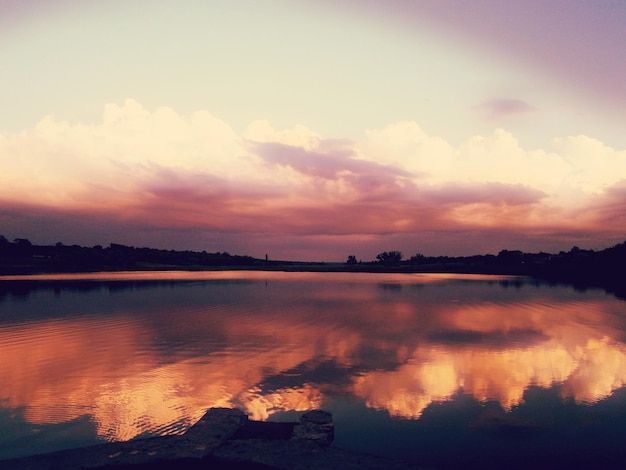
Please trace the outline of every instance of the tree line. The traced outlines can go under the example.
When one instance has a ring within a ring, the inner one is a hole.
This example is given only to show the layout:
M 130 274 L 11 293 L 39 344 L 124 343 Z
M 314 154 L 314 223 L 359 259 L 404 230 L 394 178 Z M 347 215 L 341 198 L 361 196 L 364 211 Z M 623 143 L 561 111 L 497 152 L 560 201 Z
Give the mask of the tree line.
M 100 245 L 89 247 L 59 243 L 52 245 L 36 245 L 23 238 L 16 238 L 12 242 L 0 234 L 0 274 L 121 270 L 178 269 L 216 269 L 225 268 L 310 270 L 331 271 L 412 272 L 444 272 L 525 275 L 548 280 L 572 283 L 579 286 L 599 286 L 626 297 L 626 242 L 598 251 L 582 249 L 575 246 L 567 252 L 563 251 L 553 254 L 543 252 L 527 253 L 517 250 L 502 250 L 496 255 L 491 254 L 456 257 L 444 256 L 428 256 L 418 253 L 407 258 L 398 250 L 380 252 L 373 261 L 357 261 L 356 255 L 349 255 L 344 264 L 314 263 L 260 259 L 247 256 L 232 255 L 226 252 L 180 251 L 128 246 L 112 243 L 107 248 Z
M 128 246 L 112 243 L 107 247 L 96 245 L 92 247 L 85 247 L 77 245 L 66 245 L 60 242 L 53 245 L 34 245 L 27 239 L 18 238 L 11 242 L 0 234 L 0 273 L 93 271 L 102 270 L 137 269 L 157 269 L 172 266 L 189 268 L 232 267 L 254 267 L 266 265 L 273 262 L 246 256 L 231 255 L 227 252 L 217 252 L 213 253 L 190 251 L 180 251 Z
M 359 265 L 363 271 L 369 266 L 378 266 L 382 269 L 404 272 L 446 272 L 525 275 L 552 281 L 561 281 L 580 286 L 600 286 L 622 295 L 626 295 L 626 241 L 599 251 L 583 249 L 574 246 L 568 252 L 563 251 L 553 254 L 544 252 L 528 253 L 517 250 L 502 250 L 496 255 L 491 254 L 456 257 L 444 256 L 428 256 L 418 253 L 405 259 L 400 251 L 386 251 L 378 254 L 375 261 L 357 262 L 354 255 L 349 255 L 345 265 Z

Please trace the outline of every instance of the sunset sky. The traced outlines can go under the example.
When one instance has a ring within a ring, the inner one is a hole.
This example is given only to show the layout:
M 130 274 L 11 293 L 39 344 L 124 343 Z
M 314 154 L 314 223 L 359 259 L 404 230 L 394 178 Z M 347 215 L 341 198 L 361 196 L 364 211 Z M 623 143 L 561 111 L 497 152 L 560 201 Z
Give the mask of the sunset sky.
M 600 249 L 626 240 L 626 1 L 622 0 L 310 0 L 128 0 L 0 0 L 0 234 L 9 238 L 27 238 L 37 244 L 122 244 L 160 248 L 218 251 L 276 259 L 343 261 L 350 254 L 367 261 L 383 250 L 400 250 L 406 255 L 463 255 L 495 253 L 503 249 L 555 252 L 573 247 Z

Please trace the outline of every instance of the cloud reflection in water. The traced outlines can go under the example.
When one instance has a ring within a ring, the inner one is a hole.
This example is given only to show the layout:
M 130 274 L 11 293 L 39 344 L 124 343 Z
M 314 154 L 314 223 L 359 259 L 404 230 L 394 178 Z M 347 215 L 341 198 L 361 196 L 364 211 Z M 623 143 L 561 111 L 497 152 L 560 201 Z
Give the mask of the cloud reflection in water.
M 0 403 L 6 409 L 23 410 L 23 419 L 32 424 L 55 424 L 91 414 L 101 439 L 126 440 L 147 433 L 182 432 L 212 406 L 240 406 L 254 419 L 266 419 L 277 411 L 304 410 L 319 407 L 336 397 L 351 397 L 394 416 L 417 419 L 431 403 L 449 400 L 460 391 L 482 402 L 497 401 L 506 411 L 522 403 L 527 388 L 559 385 L 561 396 L 584 404 L 601 400 L 626 383 L 625 323 L 618 315 L 624 303 L 595 291 L 581 294 L 565 288 L 553 289 L 524 284 L 518 288 L 506 288 L 496 282 L 465 279 L 405 277 L 390 290 L 388 278 L 309 274 L 299 274 L 290 281 L 287 274 L 265 273 L 266 279 L 247 282 L 204 282 L 145 285 L 145 289 L 87 289 L 82 291 L 39 289 L 18 301 L 8 294 L 0 302 L 0 313 L 44 312 L 53 307 L 67 312 L 60 317 L 38 317 L 36 322 L 18 321 L 0 323 Z

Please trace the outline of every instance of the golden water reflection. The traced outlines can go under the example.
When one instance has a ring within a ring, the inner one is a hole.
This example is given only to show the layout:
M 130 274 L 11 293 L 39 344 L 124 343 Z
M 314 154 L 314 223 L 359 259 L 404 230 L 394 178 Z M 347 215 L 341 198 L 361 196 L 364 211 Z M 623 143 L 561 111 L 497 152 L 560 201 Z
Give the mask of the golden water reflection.
M 548 288 L 506 291 L 500 285 L 446 284 L 435 287 L 427 282 L 397 286 L 374 277 L 370 283 L 321 282 L 318 275 L 303 279 L 301 274 L 297 284 L 283 285 L 284 280 L 271 278 L 269 286 L 258 279 L 249 283 L 188 287 L 184 297 L 190 304 L 182 307 L 179 300 L 161 303 L 158 310 L 137 306 L 107 315 L 95 314 L 0 324 L 0 403 L 3 408 L 20 410 L 28 424 L 55 424 L 90 414 L 96 424 L 98 436 L 108 440 L 126 440 L 146 432 L 161 433 L 181 432 L 198 419 L 209 406 L 240 406 L 254 419 L 266 419 L 277 411 L 317 409 L 336 396 L 348 396 L 395 416 L 417 419 L 430 404 L 451 399 L 459 390 L 481 402 L 497 401 L 506 411 L 522 403 L 527 388 L 558 386 L 562 397 L 590 404 L 607 397 L 626 383 L 626 353 L 622 302 L 603 294 L 583 295 L 567 291 L 563 299 Z M 52 297 L 45 302 L 83 302 L 81 309 L 88 309 L 94 301 L 90 293 Z M 158 287 L 116 294 L 122 299 L 148 295 Z M 8 300 L 0 303 L 5 311 L 17 307 Z M 220 297 L 225 289 L 230 293 L 226 301 Z M 486 290 L 472 294 L 479 287 Z

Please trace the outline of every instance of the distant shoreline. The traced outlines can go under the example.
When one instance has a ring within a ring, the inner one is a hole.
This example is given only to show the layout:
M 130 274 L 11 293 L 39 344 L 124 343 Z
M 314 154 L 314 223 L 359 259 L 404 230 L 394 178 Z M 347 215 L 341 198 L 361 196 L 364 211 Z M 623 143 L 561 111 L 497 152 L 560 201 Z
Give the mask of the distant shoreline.
M 394 251 L 381 253 L 376 261 L 357 262 L 355 256 L 347 256 L 348 262 L 308 262 L 262 259 L 219 252 L 215 253 L 138 248 L 115 244 L 105 248 L 101 246 L 83 247 L 76 245 L 68 246 L 61 243 L 51 246 L 32 245 L 27 239 L 17 239 L 12 243 L 0 235 L 0 275 L 12 275 L 133 271 L 216 271 L 235 270 L 303 272 L 406 273 L 429 273 L 511 275 L 528 276 L 544 281 L 570 284 L 577 288 L 599 287 L 626 300 L 626 242 L 600 251 L 584 250 L 574 247 L 569 251 L 556 254 L 502 250 L 496 255 L 479 255 L 460 257 L 437 256 L 431 257 L 418 254 L 403 260 L 401 253 Z

